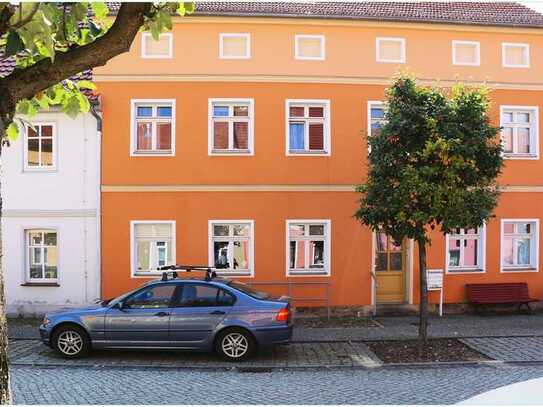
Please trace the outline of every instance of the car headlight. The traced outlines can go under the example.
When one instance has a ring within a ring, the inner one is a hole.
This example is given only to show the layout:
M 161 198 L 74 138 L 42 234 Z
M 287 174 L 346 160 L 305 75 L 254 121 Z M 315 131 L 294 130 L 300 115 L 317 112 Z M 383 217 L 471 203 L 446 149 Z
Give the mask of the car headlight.
M 45 327 L 46 326 L 50 323 L 50 320 L 46 317 L 44 317 L 42 323 Z

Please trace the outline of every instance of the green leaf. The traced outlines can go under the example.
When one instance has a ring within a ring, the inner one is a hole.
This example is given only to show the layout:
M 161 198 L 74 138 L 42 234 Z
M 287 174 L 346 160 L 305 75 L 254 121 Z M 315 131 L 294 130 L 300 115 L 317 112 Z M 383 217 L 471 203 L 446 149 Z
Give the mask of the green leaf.
M 194 13 L 195 9 L 195 3 L 193 2 L 186 2 L 182 3 L 187 14 L 191 14 Z
M 19 129 L 16 123 L 15 122 L 11 122 L 13 123 L 10 123 L 6 130 L 6 134 L 9 140 L 14 141 L 18 138 L 19 133 Z
M 87 97 L 81 93 L 77 93 L 76 96 L 79 102 L 80 106 L 80 112 L 84 113 L 88 113 L 88 112 L 90 109 L 90 104 Z
M 17 103 L 17 105 L 16 109 L 17 113 L 24 115 L 27 115 L 29 111 L 30 107 L 30 101 L 26 99 L 24 99 Z
M 185 16 L 185 15 L 187 11 L 186 7 L 186 3 L 182 2 L 179 2 L 179 5 L 176 11 L 180 16 Z
M 73 95 L 69 97 L 67 101 L 64 105 L 62 110 L 65 113 L 71 118 L 73 119 L 77 117 L 77 115 L 81 112 L 81 108 L 80 101 L 77 95 Z
M 26 48 L 23 41 L 17 32 L 13 30 L 10 30 L 7 37 L 6 48 L 5 47 L 6 56 L 10 56 L 15 55 Z
M 107 17 L 109 10 L 105 2 L 92 2 L 91 4 L 92 10 L 95 16 L 100 19 Z
M 76 82 L 76 86 L 81 89 L 81 88 L 86 89 L 94 90 L 97 88 L 95 84 L 91 81 L 87 80 L 81 80 Z
M 75 17 L 76 20 L 81 21 L 86 19 L 87 17 L 88 7 L 88 3 L 84 2 L 80 3 L 74 3 L 71 10 L 71 14 Z

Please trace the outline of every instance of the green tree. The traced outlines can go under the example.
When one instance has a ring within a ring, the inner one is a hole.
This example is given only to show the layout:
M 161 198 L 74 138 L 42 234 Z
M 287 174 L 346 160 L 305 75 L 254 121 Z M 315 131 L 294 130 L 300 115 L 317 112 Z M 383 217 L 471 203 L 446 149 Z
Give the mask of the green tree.
M 457 85 L 448 90 L 417 85 L 415 80 L 406 76 L 400 76 L 387 91 L 387 107 L 385 115 L 385 123 L 377 134 L 367 138 L 370 146 L 368 177 L 364 185 L 359 185 L 357 189 L 362 195 L 355 217 L 374 231 L 383 231 L 399 243 L 406 238 L 413 239 L 418 244 L 420 284 L 419 340 L 425 343 L 427 339 L 428 300 L 426 274 L 426 247 L 431 243 L 430 232 L 436 229 L 445 234 L 458 227 L 478 227 L 491 217 L 499 196 L 496 181 L 503 164 L 501 144 L 497 136 L 500 129 L 492 125 L 487 114 L 490 103 L 488 90 L 481 88 L 470 88 Z
M 128 51 L 139 29 L 148 30 L 156 40 L 162 31 L 172 29 L 171 15 L 176 13 L 182 16 L 193 11 L 195 5 L 191 2 L 157 3 L 122 3 L 116 13 L 110 13 L 105 2 L 62 3 L 58 2 L 44 2 L 11 4 L 7 2 L 0 2 L 0 59 L 14 58 L 16 66 L 12 73 L 0 79 L 0 155 L 3 144 L 17 138 L 19 131 L 26 119 L 51 106 L 56 106 L 71 117 L 90 111 L 90 104 L 87 95 L 96 88 L 91 81 L 69 79 L 75 75 L 98 66 L 105 65 L 111 58 Z M 7 345 L 7 327 L 5 313 L 4 284 L 0 261 L 0 405 L 10 402 Z M 0 243 L 0 260 L 2 252 Z

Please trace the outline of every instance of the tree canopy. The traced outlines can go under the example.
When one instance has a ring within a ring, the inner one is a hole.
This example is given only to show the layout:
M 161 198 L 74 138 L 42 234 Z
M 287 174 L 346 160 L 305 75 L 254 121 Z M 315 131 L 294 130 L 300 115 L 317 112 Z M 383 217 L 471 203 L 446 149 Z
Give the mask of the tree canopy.
M 89 110 L 88 94 L 95 88 L 91 81 L 72 76 L 94 67 L 103 65 L 112 57 L 128 50 L 138 30 L 149 30 L 156 40 L 161 32 L 172 28 L 171 14 L 184 15 L 193 11 L 195 5 L 191 2 L 159 3 L 123 3 L 113 17 L 105 2 L 83 2 L 79 3 L 43 2 L 32 3 L 22 2 L 17 5 L 9 3 L 0 3 L 0 59 L 13 58 L 16 68 L 8 75 L 0 79 L 0 135 L 15 139 L 18 127 L 14 121 L 16 112 L 30 117 L 42 109 L 48 109 L 51 105 L 59 106 L 63 112 L 72 117 Z
M 357 188 L 363 195 L 356 217 L 375 230 L 379 228 L 399 241 L 406 237 L 419 241 L 429 241 L 427 230 L 438 228 L 445 234 L 458 227 L 477 227 L 490 217 L 498 199 L 496 179 L 502 168 L 502 148 L 498 137 L 499 127 L 492 126 L 487 112 L 490 105 L 489 90 L 482 88 L 470 88 L 460 85 L 447 89 L 418 86 L 413 78 L 401 77 L 387 91 L 387 107 L 385 115 L 385 123 L 377 134 L 368 138 L 371 151 L 369 155 L 369 169 L 367 182 Z
M 362 195 L 359 208 L 355 215 L 363 224 L 370 226 L 372 230 L 385 232 L 397 242 L 402 242 L 407 238 L 417 241 L 419 252 L 420 307 L 419 338 L 425 343 L 427 336 L 427 309 L 426 246 L 430 241 L 430 231 L 436 229 L 445 234 L 456 228 L 472 228 L 480 226 L 491 217 L 499 196 L 496 180 L 502 168 L 502 147 L 498 137 L 500 129 L 491 124 L 488 112 L 490 104 L 489 91 L 483 88 L 473 88 L 457 85 L 449 89 L 418 86 L 415 80 L 406 76 L 400 76 L 387 91 L 387 106 L 385 114 L 385 123 L 377 134 L 367 137 L 370 148 L 368 177 L 365 184 L 358 186 L 358 190 Z

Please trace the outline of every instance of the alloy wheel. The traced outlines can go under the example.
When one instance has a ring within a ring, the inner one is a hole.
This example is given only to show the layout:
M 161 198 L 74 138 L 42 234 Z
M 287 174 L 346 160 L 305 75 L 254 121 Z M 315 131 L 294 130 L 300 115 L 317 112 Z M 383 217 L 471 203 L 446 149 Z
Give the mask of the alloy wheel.
M 247 352 L 249 348 L 249 342 L 245 335 L 240 333 L 234 332 L 226 335 L 223 339 L 221 344 L 222 350 L 228 357 L 233 358 L 240 358 L 244 356 Z
M 70 356 L 78 355 L 77 354 L 82 351 L 83 347 L 83 339 L 79 333 L 71 330 L 63 331 L 58 337 L 57 342 L 58 349 L 64 354 Z

